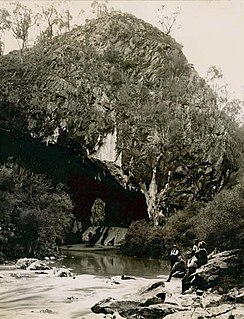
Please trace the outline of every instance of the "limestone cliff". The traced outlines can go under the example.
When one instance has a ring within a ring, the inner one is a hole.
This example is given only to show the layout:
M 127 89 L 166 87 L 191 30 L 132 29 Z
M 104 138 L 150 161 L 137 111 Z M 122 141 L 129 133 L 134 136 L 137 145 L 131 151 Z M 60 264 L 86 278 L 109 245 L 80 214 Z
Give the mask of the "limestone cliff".
M 198 75 L 182 53 L 181 47 L 170 35 L 166 35 L 158 29 L 131 15 L 114 13 L 101 17 L 52 40 L 47 47 L 39 44 L 21 54 L 16 51 L 0 58 L 0 125 L 5 129 L 29 133 L 34 138 L 40 138 L 47 143 L 64 144 L 68 140 L 80 145 L 81 152 L 87 156 L 102 160 L 125 188 L 140 188 L 145 195 L 150 217 L 157 223 L 166 216 L 183 207 L 190 201 L 196 199 L 209 200 L 222 187 L 234 167 L 225 119 L 217 109 L 215 95 Z

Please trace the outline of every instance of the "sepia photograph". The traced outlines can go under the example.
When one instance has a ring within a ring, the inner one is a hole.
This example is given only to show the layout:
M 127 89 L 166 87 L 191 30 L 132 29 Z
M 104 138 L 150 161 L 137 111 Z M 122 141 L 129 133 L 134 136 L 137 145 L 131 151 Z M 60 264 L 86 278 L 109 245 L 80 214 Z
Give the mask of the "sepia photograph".
M 0 0 L 0 319 L 163 319 L 244 319 L 244 0 L 12 0 Z

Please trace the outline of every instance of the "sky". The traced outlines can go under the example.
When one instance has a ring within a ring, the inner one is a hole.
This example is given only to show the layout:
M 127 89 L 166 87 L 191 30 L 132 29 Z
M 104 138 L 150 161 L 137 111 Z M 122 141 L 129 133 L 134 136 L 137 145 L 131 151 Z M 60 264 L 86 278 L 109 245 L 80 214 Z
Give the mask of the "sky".
M 228 84 L 228 88 L 231 98 L 238 98 L 244 100 L 244 0 L 215 0 L 198 0 L 190 1 L 186 0 L 182 1 L 170 0 L 166 1 L 134 0 L 124 0 L 122 1 L 110 0 L 109 5 L 124 12 L 128 12 L 160 28 L 158 9 L 163 5 L 165 5 L 164 13 L 170 15 L 179 7 L 180 12 L 177 18 L 177 26 L 172 30 L 171 34 L 177 41 L 183 45 L 183 51 L 188 60 L 202 77 L 206 77 L 209 67 L 213 65 L 221 69 L 224 77 L 224 82 Z M 85 18 L 77 15 L 82 8 L 88 13 L 90 6 L 90 0 L 80 0 L 70 1 L 66 0 L 65 3 L 69 8 L 75 19 L 76 14 L 77 24 Z M 15 40 L 8 35 L 5 39 L 6 45 L 6 52 L 13 49 L 17 49 Z M 25 0 L 20 1 L 27 6 L 32 6 L 46 4 L 51 1 Z M 8 7 L 9 0 L 0 0 L 0 8 Z

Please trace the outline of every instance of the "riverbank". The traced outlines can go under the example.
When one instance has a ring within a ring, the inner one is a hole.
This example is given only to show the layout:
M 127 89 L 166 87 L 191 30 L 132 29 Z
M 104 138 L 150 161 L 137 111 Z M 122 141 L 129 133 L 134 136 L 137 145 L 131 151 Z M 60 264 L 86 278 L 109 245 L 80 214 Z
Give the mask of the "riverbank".
M 134 279 L 122 280 L 120 276 L 108 277 L 104 277 L 88 275 L 82 275 L 66 277 L 58 277 L 56 268 L 42 271 L 38 271 L 17 269 L 13 266 L 0 266 L 0 308 L 1 318 L 6 319 L 14 318 L 17 319 L 36 319 L 40 318 L 45 319 L 78 319 L 121 318 L 121 316 L 116 312 L 112 315 L 98 314 L 92 313 L 91 308 L 100 301 L 109 297 L 126 302 L 134 300 L 141 301 L 146 297 L 140 294 L 153 284 L 157 282 L 165 282 L 167 277 L 163 275 L 153 279 L 148 279 L 137 277 Z M 181 279 L 173 278 L 171 282 L 163 284 L 159 289 L 166 294 L 165 302 L 159 304 L 148 306 L 152 309 L 171 309 L 171 313 L 166 316 L 167 319 L 204 318 L 216 318 L 227 319 L 231 318 L 240 319 L 244 317 L 244 304 L 229 302 L 223 300 L 223 296 L 210 290 L 205 292 L 201 296 L 195 293 L 181 295 Z

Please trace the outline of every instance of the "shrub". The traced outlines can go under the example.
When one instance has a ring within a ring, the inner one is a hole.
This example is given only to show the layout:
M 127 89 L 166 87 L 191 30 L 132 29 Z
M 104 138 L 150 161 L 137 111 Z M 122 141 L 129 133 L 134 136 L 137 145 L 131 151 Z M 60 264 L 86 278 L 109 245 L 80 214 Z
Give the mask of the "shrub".
M 52 186 L 50 181 L 43 175 L 36 175 L 21 167 L 16 164 L 8 163 L 0 167 L 0 254 L 3 258 L 34 257 L 38 257 L 46 255 L 54 254 L 57 244 L 62 242 L 64 234 L 69 228 L 72 217 L 71 213 L 73 208 L 72 201 L 62 185 Z
M 193 226 L 192 218 L 198 215 L 199 212 L 205 204 L 202 202 L 192 202 L 185 208 L 177 212 L 173 215 L 169 217 L 166 223 L 163 228 L 164 236 L 165 243 L 168 248 L 172 246 L 173 243 L 177 243 L 178 246 L 188 247 L 192 245 L 192 241 L 196 236 L 192 226 Z
M 127 255 L 148 258 L 160 258 L 165 252 L 165 247 L 163 237 L 162 226 L 154 226 L 152 222 L 147 222 L 144 220 L 140 220 L 142 221 L 137 221 L 132 223 L 129 228 L 126 236 L 125 241 L 121 248 L 122 252 Z
M 206 205 L 192 221 L 194 225 L 194 229 L 198 237 L 206 241 L 211 249 L 215 248 L 215 247 L 221 250 L 227 249 L 242 248 L 244 236 L 244 176 L 242 176 L 237 184 L 230 189 L 225 189 L 218 193 L 214 199 Z

